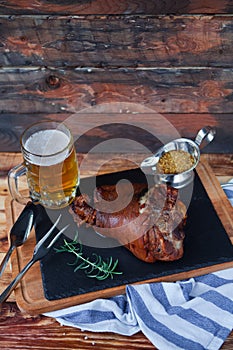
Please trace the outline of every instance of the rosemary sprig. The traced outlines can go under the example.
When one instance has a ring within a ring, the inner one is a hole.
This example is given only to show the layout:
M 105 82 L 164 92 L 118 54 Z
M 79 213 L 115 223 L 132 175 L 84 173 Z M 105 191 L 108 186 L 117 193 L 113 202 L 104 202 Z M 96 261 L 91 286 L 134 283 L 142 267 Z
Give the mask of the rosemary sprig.
M 113 279 L 114 275 L 122 274 L 122 272 L 115 271 L 118 264 L 118 259 L 114 262 L 111 256 L 108 261 L 104 261 L 103 258 L 95 253 L 92 254 L 93 260 L 91 261 L 89 257 L 83 257 L 82 244 L 75 239 L 73 242 L 67 242 L 64 238 L 64 245 L 59 248 L 56 248 L 56 251 L 60 253 L 63 252 L 67 252 L 72 253 L 76 257 L 74 262 L 69 265 L 77 265 L 74 270 L 75 273 L 78 269 L 85 270 L 86 275 L 91 278 L 95 278 L 98 280 L 104 280 L 109 277 Z

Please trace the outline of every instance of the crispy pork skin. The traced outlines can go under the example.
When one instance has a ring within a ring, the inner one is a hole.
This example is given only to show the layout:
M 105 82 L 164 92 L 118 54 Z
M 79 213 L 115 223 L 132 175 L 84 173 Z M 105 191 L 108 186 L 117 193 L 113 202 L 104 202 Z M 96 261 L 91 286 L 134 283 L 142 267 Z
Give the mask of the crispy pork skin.
M 138 183 L 133 184 L 133 189 L 123 183 L 116 185 L 104 185 L 96 188 L 91 199 L 87 194 L 81 194 L 77 196 L 71 205 L 71 212 L 79 227 L 84 224 L 92 226 L 95 230 L 103 235 L 116 239 L 122 245 L 132 252 L 136 257 L 146 262 L 152 263 L 158 260 L 169 261 L 180 259 L 183 255 L 184 228 L 186 220 L 186 207 L 178 198 L 178 190 L 165 185 L 155 185 L 148 190 L 147 185 Z M 119 188 L 121 195 L 121 203 L 127 203 L 123 208 L 119 208 L 119 203 L 113 207 L 117 202 Z

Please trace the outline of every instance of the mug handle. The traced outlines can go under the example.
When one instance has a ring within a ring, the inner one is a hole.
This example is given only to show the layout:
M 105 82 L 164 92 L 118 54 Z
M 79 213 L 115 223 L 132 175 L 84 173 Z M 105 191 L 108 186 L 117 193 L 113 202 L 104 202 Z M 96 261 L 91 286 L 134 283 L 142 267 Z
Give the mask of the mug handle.
M 30 199 L 30 197 L 24 197 L 19 191 L 19 178 L 26 175 L 26 168 L 23 163 L 21 163 L 10 170 L 8 174 L 8 185 L 11 195 L 13 198 L 14 199 L 21 204 L 22 204 L 26 205 Z

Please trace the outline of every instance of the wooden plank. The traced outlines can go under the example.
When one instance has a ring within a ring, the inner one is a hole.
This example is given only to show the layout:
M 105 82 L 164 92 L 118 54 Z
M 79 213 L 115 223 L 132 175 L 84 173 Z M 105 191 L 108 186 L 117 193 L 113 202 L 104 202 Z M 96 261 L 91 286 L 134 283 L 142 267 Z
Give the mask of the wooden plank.
M 28 0 L 9 0 L 0 4 L 0 12 L 3 14 L 17 14 L 26 13 L 31 15 L 34 14 L 80 14 L 131 14 L 129 13 L 137 14 L 146 14 L 151 15 L 151 14 L 198 13 L 231 13 L 233 9 L 231 0 L 220 0 L 222 1 L 214 0 L 194 0 L 190 1 L 184 0 L 177 1 L 169 0 L 152 1 L 144 0 L 141 1 L 137 0 L 127 0 L 129 1 L 121 0 L 82 0 L 75 4 L 71 1 L 65 0 L 58 2 L 50 2 L 43 0 L 32 1 Z
M 97 350 L 124 349 L 135 350 L 133 349 L 153 350 L 157 350 L 146 337 L 140 332 L 130 337 L 108 332 L 103 333 L 99 333 L 84 331 L 73 327 L 63 326 L 61 327 L 54 318 L 47 317 L 42 315 L 32 316 L 20 312 L 16 305 L 12 303 L 5 303 L 3 306 L 0 317 L 1 327 L 1 350 L 18 349 L 28 349 L 26 348 L 41 350 L 47 349 L 48 350 L 60 349 L 75 350 L 84 350 L 93 349 Z M 233 345 L 233 337 L 228 339 Z
M 0 290 L 0 294 L 2 293 L 10 282 L 12 278 L 11 263 L 9 263 L 6 267 L 6 268 L 2 276 L 1 277 Z M 9 297 L 8 301 L 10 302 L 14 301 L 15 303 L 15 296 L 13 292 Z M 4 253 L 0 253 L 0 263 L 4 257 L 6 253 L 6 250 Z M 1 324 L 1 320 L 0 322 Z
M 123 102 L 140 103 L 146 105 L 159 113 L 232 113 L 233 107 L 233 102 L 232 98 L 233 90 L 232 82 L 233 78 L 233 69 L 211 68 L 207 69 L 203 68 L 153 69 L 111 69 L 59 70 L 32 68 L 30 69 L 8 70 L 0 69 L 0 110 L 4 113 L 34 113 L 38 110 L 42 113 L 71 113 L 95 105 L 106 103 Z
M 44 295 L 39 264 L 35 263 L 15 290 L 16 300 L 20 309 L 32 315 L 59 309 L 81 303 L 84 303 L 97 298 L 101 298 L 113 296 L 122 293 L 126 290 L 124 285 L 70 297 L 51 301 L 47 300 Z M 233 209 L 230 204 L 210 168 L 205 162 L 201 162 L 198 167 L 198 174 L 220 218 L 229 237 L 233 245 L 233 217 L 232 215 Z M 208 273 L 233 266 L 233 262 L 228 262 L 200 268 L 190 271 L 182 272 L 168 276 L 164 276 L 146 281 L 146 282 L 173 281 L 184 279 Z M 32 254 L 35 243 L 35 236 L 32 234 L 22 247 L 17 248 L 17 254 L 12 257 L 12 267 L 13 275 L 16 275 L 28 261 Z M 17 204 L 10 198 L 6 200 L 6 207 L 7 222 L 10 228 L 22 209 L 22 205 Z
M 214 172 L 216 176 L 228 175 L 231 178 L 233 178 L 233 154 L 223 155 L 225 154 L 220 155 L 214 154 L 208 154 L 210 153 L 202 155 L 203 159 L 210 165 Z M 221 156 L 220 157 L 220 158 L 217 157 Z
M 203 126 L 208 125 L 216 128 L 216 136 L 213 142 L 207 148 L 203 149 L 203 153 L 233 153 L 233 119 L 231 114 L 212 114 L 208 113 L 202 114 L 193 113 L 187 114 L 176 113 L 166 114 L 163 113 L 161 117 L 166 119 L 170 123 L 171 123 L 181 136 L 194 139 L 197 133 Z M 79 115 L 67 113 L 52 114 L 32 113 L 28 114 L 10 114 L 8 113 L 0 115 L 1 135 L 0 152 L 20 152 L 20 136 L 25 129 L 33 123 L 49 120 L 54 120 L 60 122 L 68 120 L 72 117 L 79 120 Z M 143 144 L 145 143 L 144 134 L 138 131 L 133 133 L 130 129 L 116 124 L 112 124 L 107 126 L 102 125 L 95 129 L 95 131 L 87 133 L 76 143 L 78 152 L 83 153 L 88 152 L 94 145 L 99 144 L 107 138 L 114 138 L 118 137 L 127 138 L 133 138 Z M 6 155 L 6 161 L 3 161 L 0 172 L 5 172 L 9 170 L 11 166 L 8 159 L 8 155 Z M 134 114 L 128 113 L 125 116 L 125 121 L 133 124 L 134 118 Z M 100 116 L 95 115 L 93 106 L 93 115 L 88 115 L 88 118 L 93 121 L 94 126 L 97 119 L 98 121 Z M 145 145 L 153 147 L 154 139 L 148 135 Z M 119 122 L 121 114 L 119 112 L 119 118 L 117 114 L 113 119 L 115 123 Z M 168 134 L 166 130 L 159 130 L 163 138 Z M 22 161 L 17 155 L 17 160 L 13 161 L 15 165 Z M 148 119 L 145 114 L 142 119 L 147 123 Z M 153 126 L 153 118 L 151 118 L 151 128 Z M 226 164 L 225 170 L 230 171 Z M 109 123 L 113 120 L 109 118 Z M 154 122 L 156 124 L 156 116 Z M 120 107 L 117 111 L 120 112 Z
M 5 152 L 7 153 L 1 153 L 0 156 L 0 162 L 1 166 L 0 175 L 2 176 L 6 176 L 10 169 L 15 166 L 21 163 L 23 159 L 21 153 L 11 153 Z M 9 193 L 7 191 L 6 193 L 7 186 L 7 180 L 3 177 L 0 183 L 1 183 L 1 191 L 7 194 Z
M 221 67 L 232 67 L 233 45 L 233 15 L 225 17 L 217 16 L 176 16 L 172 17 L 118 16 L 72 17 L 34 17 L 28 16 L 0 17 L 1 40 L 0 45 L 0 66 L 9 67 L 29 66 L 74 67 L 129 67 L 133 68 L 142 67 L 208 66 Z
M 231 181 L 232 180 L 232 176 L 218 176 L 217 178 L 221 185 L 224 184 L 225 184 Z
M 9 247 L 8 238 L 8 230 L 9 228 L 6 223 L 6 219 L 5 206 L 6 197 L 9 197 L 9 192 L 7 186 L 7 178 L 5 177 L 0 176 L 0 262 L 1 262 L 5 255 Z M 9 280 L 10 282 L 12 276 L 11 265 L 9 262 L 3 274 L 1 277 L 0 290 L 0 294 L 1 294 L 9 283 Z M 14 294 L 13 292 L 12 294 L 9 298 L 9 301 L 15 301 Z M 1 160 L 0 163 L 1 165 Z
M 224 192 L 222 188 L 220 187 L 219 182 L 215 176 L 213 176 L 213 172 L 209 164 L 202 158 L 201 162 L 199 163 L 197 168 L 197 172 L 202 181 L 203 184 L 207 191 L 213 205 L 233 245 L 233 209 Z
M 83 350 L 93 349 L 97 350 L 124 349 L 135 350 L 133 349 L 152 350 L 156 350 L 149 340 L 140 332 L 130 337 L 109 332 L 97 333 L 95 332 L 83 331 L 77 328 L 66 326 L 60 326 L 54 318 L 47 317 L 42 315 L 32 316 L 20 312 L 15 303 L 5 303 L 2 308 L 0 317 L 1 327 L 1 350 L 23 349 L 52 350 L 56 349 Z M 231 350 L 233 347 L 233 330 L 222 345 L 221 350 Z
M 3 213 L 5 210 L 5 205 L 4 201 L 6 196 L 9 195 L 8 186 L 7 178 L 2 176 L 0 176 L 0 213 Z
M 6 197 L 10 195 L 9 194 L 7 182 L 7 177 L 5 176 L 0 176 L 0 261 L 3 257 L 1 255 L 2 252 L 6 252 L 9 246 L 8 244 L 7 231 L 6 223 L 5 206 Z M 0 159 L 0 163 L 1 165 L 1 161 Z

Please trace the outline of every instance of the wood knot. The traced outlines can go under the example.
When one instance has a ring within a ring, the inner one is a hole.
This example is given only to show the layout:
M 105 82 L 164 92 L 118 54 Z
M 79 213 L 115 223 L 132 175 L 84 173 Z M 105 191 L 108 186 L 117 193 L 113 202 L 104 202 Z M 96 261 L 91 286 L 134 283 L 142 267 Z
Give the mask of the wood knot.
M 52 89 L 55 89 L 59 88 L 61 83 L 60 84 L 60 80 L 57 76 L 53 75 L 50 75 L 50 76 L 46 78 L 46 82 L 48 86 Z
M 200 84 L 200 95 L 205 97 L 214 99 L 224 97 L 224 89 L 221 83 L 221 82 L 214 81 L 208 80 L 209 81 L 205 81 Z
M 20 39 L 22 42 L 26 42 L 27 40 L 28 39 L 24 36 L 21 36 Z
M 199 50 L 197 43 L 188 36 L 186 35 L 180 35 L 177 37 L 178 36 L 173 36 L 167 39 L 167 48 L 175 53 L 186 52 L 198 52 Z

